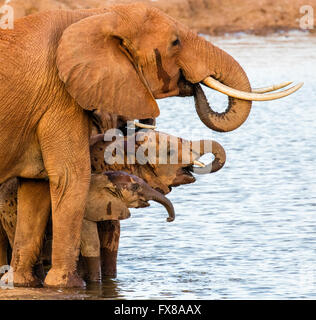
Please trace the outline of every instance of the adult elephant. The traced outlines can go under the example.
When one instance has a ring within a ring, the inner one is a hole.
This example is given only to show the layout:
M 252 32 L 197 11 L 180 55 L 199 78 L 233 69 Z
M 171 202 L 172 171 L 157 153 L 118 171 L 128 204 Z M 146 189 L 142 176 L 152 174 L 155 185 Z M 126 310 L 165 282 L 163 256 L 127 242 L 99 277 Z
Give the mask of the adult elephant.
M 42 163 L 49 178 L 53 217 L 53 242 L 52 267 L 45 280 L 46 286 L 76 287 L 85 285 L 76 272 L 76 261 L 79 253 L 80 233 L 91 174 L 89 152 L 89 124 L 91 112 L 100 113 L 104 110 L 131 119 L 155 118 L 160 114 L 155 99 L 179 95 L 191 95 L 196 91 L 196 103 L 200 119 L 211 128 L 220 131 L 233 130 L 243 123 L 249 114 L 251 102 L 235 98 L 257 99 L 258 95 L 250 93 L 251 89 L 246 74 L 234 59 L 162 12 L 142 4 L 114 6 L 99 10 L 59 11 L 50 11 L 22 18 L 16 21 L 13 30 L 0 30 L 0 184 L 12 177 L 39 178 L 45 176 Z M 12 263 L 16 281 L 22 285 L 27 285 L 34 280 L 29 271 L 30 256 L 28 248 L 37 246 L 42 236 L 31 232 L 40 212 L 34 208 L 32 216 L 26 216 L 23 212 L 19 213 Z M 222 114 L 214 113 L 203 101 L 203 95 L 196 83 L 203 82 L 235 97 L 230 99 L 228 110 Z M 28 226 L 30 236 L 27 240 L 21 229 L 22 225 L 25 232 Z M 269 99 L 281 96 L 265 97 L 259 95 L 259 99 Z M 234 88 L 226 90 L 221 83 Z M 292 93 L 297 87 L 283 94 Z M 238 89 L 249 93 L 233 90 Z

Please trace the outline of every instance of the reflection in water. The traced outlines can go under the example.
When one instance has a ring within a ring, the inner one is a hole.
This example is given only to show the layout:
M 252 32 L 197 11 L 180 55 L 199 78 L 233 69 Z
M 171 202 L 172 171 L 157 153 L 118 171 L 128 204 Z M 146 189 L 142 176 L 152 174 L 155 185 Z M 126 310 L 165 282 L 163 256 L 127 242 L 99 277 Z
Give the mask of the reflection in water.
M 102 284 L 98 283 L 89 283 L 87 284 L 86 293 L 91 299 L 99 298 L 115 300 L 113 299 L 121 299 L 125 297 L 120 292 L 119 285 L 119 281 L 118 281 L 114 279 L 106 279 L 105 281 L 104 279 Z

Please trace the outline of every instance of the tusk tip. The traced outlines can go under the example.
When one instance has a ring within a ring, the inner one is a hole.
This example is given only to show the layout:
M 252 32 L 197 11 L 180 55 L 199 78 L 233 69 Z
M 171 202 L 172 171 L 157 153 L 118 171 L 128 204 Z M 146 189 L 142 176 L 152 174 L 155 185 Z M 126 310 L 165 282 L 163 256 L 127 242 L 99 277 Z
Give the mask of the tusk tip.
M 207 166 L 202 162 L 195 160 L 193 163 L 194 165 L 204 168 Z
M 288 82 L 283 82 L 279 84 L 272 85 L 267 87 L 259 88 L 252 89 L 252 93 L 265 93 L 275 91 L 288 86 L 294 82 L 292 81 L 286 81 Z
M 265 94 L 262 94 L 263 91 L 268 92 L 275 90 L 271 87 L 268 88 L 258 89 L 262 92 L 258 93 L 254 92 L 246 92 L 237 90 L 229 87 L 225 85 L 211 77 L 209 77 L 205 79 L 204 78 L 203 83 L 209 87 L 227 95 L 231 97 L 243 100 L 256 101 L 267 101 L 279 99 L 288 96 L 292 94 L 298 90 L 302 87 L 304 83 L 302 82 L 290 88 L 283 91 Z M 281 85 L 276 85 L 279 87 Z
M 154 130 L 158 127 L 156 126 L 143 124 L 136 121 L 134 121 L 134 125 L 137 127 L 145 129 L 149 129 Z

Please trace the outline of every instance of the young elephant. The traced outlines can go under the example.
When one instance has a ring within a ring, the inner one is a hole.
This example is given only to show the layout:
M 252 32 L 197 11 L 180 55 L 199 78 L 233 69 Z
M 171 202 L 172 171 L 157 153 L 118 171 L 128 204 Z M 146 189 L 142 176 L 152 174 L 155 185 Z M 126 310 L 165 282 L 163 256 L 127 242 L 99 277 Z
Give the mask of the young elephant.
M 87 280 L 100 280 L 101 276 L 100 251 L 100 242 L 98 234 L 97 222 L 111 220 L 120 220 L 130 218 L 130 212 L 127 208 L 142 208 L 150 206 L 148 201 L 152 200 L 161 204 L 167 209 L 169 216 L 166 221 L 171 222 L 175 217 L 174 209 L 172 204 L 164 195 L 153 189 L 143 180 L 135 176 L 122 172 L 116 172 L 111 171 L 100 174 L 94 174 L 91 178 L 91 182 L 83 224 L 81 238 L 81 249 L 82 261 L 86 267 L 83 271 Z M 5 236 L 9 241 L 12 248 L 13 246 L 17 222 L 17 203 L 18 179 L 12 179 L 0 186 L 0 256 L 2 265 L 7 264 L 6 256 L 7 254 L 7 245 Z
M 126 136 L 116 136 L 115 142 L 112 142 L 112 137 L 109 133 L 105 136 L 101 134 L 95 136 L 90 139 L 90 148 L 92 172 L 99 173 L 104 171 L 115 170 L 124 171 L 137 176 L 143 179 L 152 187 L 164 194 L 171 192 L 172 188 L 185 184 L 194 183 L 196 180 L 192 173 L 200 174 L 203 173 L 213 173 L 218 171 L 225 165 L 226 159 L 226 154 L 224 149 L 218 142 L 211 140 L 199 140 L 195 141 L 187 140 L 162 132 L 151 130 L 141 130 L 134 135 Z M 198 160 L 204 155 L 209 153 L 213 154 L 214 160 L 203 168 L 199 168 L 194 165 L 205 166 Z M 108 164 L 108 156 L 115 152 L 115 164 Z M 143 153 L 144 157 L 138 156 Z M 145 164 L 140 161 L 146 160 Z M 129 148 L 135 146 L 134 150 Z
M 101 279 L 100 249 L 100 242 L 98 232 L 97 222 L 109 220 L 110 221 L 116 221 L 129 218 L 130 214 L 128 208 L 143 208 L 149 206 L 148 200 L 152 200 L 161 204 L 167 209 L 169 216 L 166 221 L 171 222 L 175 217 L 174 209 L 172 203 L 163 195 L 152 188 L 143 180 L 136 176 L 119 171 L 104 172 L 106 173 L 92 175 L 92 182 L 89 193 L 85 215 L 83 223 L 81 243 L 81 254 L 85 263 L 87 272 L 85 279 L 92 281 L 97 281 Z

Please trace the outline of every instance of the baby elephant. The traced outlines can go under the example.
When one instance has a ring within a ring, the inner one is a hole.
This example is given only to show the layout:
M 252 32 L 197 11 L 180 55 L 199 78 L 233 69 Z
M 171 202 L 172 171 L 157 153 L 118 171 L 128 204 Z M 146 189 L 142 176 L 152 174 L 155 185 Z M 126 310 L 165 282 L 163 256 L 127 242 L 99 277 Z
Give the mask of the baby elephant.
M 86 280 L 93 281 L 97 281 L 101 280 L 100 243 L 97 222 L 109 220 L 122 220 L 130 217 L 130 212 L 127 208 L 142 208 L 150 206 L 148 201 L 152 200 L 161 204 L 165 207 L 169 215 L 166 221 L 171 222 L 175 219 L 175 212 L 172 204 L 164 195 L 152 188 L 142 179 L 136 176 L 120 171 L 109 171 L 102 174 L 93 174 L 90 190 L 87 202 L 87 206 L 83 222 L 81 238 L 81 250 L 82 262 L 85 267 L 83 268 L 86 272 L 83 276 Z
M 110 171 L 91 175 L 91 184 L 82 228 L 81 241 L 81 258 L 80 270 L 86 279 L 92 281 L 97 281 L 101 279 L 100 246 L 100 242 L 98 233 L 97 222 L 111 220 L 120 220 L 130 218 L 130 212 L 128 208 L 142 208 L 150 206 L 148 201 L 152 200 L 161 204 L 165 207 L 169 215 L 166 221 L 170 222 L 175 219 L 175 213 L 172 203 L 163 195 L 149 186 L 145 181 L 138 177 L 121 171 Z M 1 264 L 6 265 L 7 263 L 6 259 L 7 247 L 5 236 L 13 247 L 17 218 L 17 201 L 18 179 L 12 179 L 0 186 L 0 255 Z M 45 199 L 41 199 L 45 202 Z

